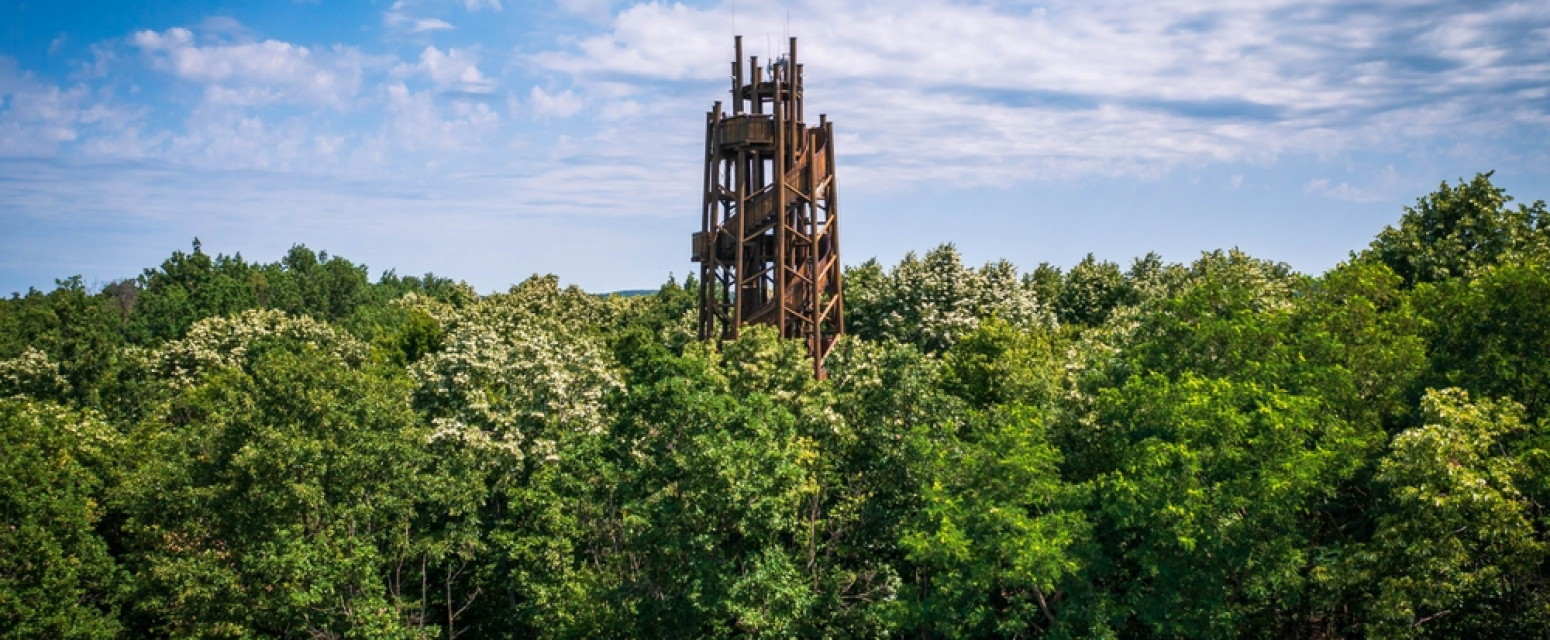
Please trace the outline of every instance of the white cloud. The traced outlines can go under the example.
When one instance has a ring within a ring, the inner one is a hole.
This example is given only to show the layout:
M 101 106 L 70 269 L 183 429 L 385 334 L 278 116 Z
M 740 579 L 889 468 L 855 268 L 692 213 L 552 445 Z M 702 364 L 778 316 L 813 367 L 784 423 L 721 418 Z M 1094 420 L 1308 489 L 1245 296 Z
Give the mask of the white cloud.
M 223 39 L 231 41 L 251 41 L 256 39 L 256 33 L 234 18 L 227 16 L 210 16 L 200 21 L 195 29 L 202 38 L 210 38 Z
M 129 160 L 143 159 L 152 156 L 166 144 L 172 136 L 163 130 L 149 135 L 143 134 L 139 126 L 128 126 L 118 131 L 90 137 L 82 143 L 82 149 L 87 156 L 98 158 Z
M 0 157 L 54 156 L 62 147 L 90 135 L 108 135 L 122 130 L 140 117 L 139 112 L 110 104 L 83 83 L 66 88 L 37 78 L 30 72 L 22 72 L 13 58 L 0 55 Z
M 399 81 L 387 87 L 387 124 L 375 144 L 378 149 L 402 148 L 411 151 L 465 151 L 479 149 L 499 128 L 500 116 L 484 102 L 454 101 L 447 103 L 439 102 L 433 92 L 415 92 Z
M 725 63 L 712 66 L 711 61 L 729 57 L 726 52 L 729 48 L 725 31 L 726 21 L 719 11 L 694 9 L 681 4 L 665 5 L 652 3 L 633 6 L 618 15 L 611 33 L 580 40 L 576 52 L 558 51 L 540 52 L 531 57 L 541 67 L 576 75 L 627 74 L 643 78 L 700 79 L 719 77 L 718 71 L 725 71 Z M 661 33 L 653 33 L 654 29 L 668 29 Z
M 478 69 L 479 57 L 473 50 L 452 48 L 444 52 L 432 46 L 422 50 L 418 64 L 412 65 L 402 64 L 395 68 L 395 74 L 402 76 L 418 73 L 426 76 L 433 82 L 438 90 L 483 94 L 490 93 L 497 84 Z
M 1426 186 L 1424 182 L 1403 177 L 1392 164 L 1385 168 L 1365 186 L 1354 185 L 1346 181 L 1336 182 L 1327 178 L 1319 178 L 1309 181 L 1303 188 L 1304 193 L 1334 199 L 1360 203 L 1390 201 L 1407 194 L 1423 192 Z
M 530 92 L 530 102 L 533 112 L 540 117 L 569 118 L 585 107 L 582 99 L 569 90 L 554 94 L 550 94 L 540 87 L 534 85 Z
M 1500 157 L 1495 140 L 1528 126 L 1541 136 L 1550 129 L 1550 9 L 1511 4 L 1447 10 L 1280 0 L 1259 4 L 1165 0 L 1138 5 L 1106 0 L 1041 9 L 950 0 L 792 0 L 792 33 L 801 36 L 810 121 L 825 112 L 836 122 L 845 188 L 875 194 L 895 187 L 936 189 L 1115 176 L 1162 177 L 1172 171 L 1225 164 L 1271 164 L 1288 153 L 1338 160 L 1353 150 L 1407 153 L 1478 153 L 1485 168 Z M 598 11 L 606 27 L 542 35 L 511 48 L 469 42 L 475 28 L 437 35 L 437 47 L 407 34 L 431 16 L 500 9 L 496 4 L 441 0 L 439 4 L 395 2 L 388 45 L 406 56 L 370 56 L 350 47 L 309 46 L 258 37 L 230 21 L 135 33 L 123 41 L 76 45 L 82 71 L 67 81 L 40 81 L 0 57 L 0 155 L 46 157 L 77 151 L 91 161 L 141 158 L 178 169 L 265 173 L 393 187 L 409 175 L 431 186 L 416 198 L 479 210 L 553 216 L 680 216 L 698 200 L 703 111 L 726 97 L 732 6 L 560 0 L 569 11 Z M 1429 188 L 1320 165 L 1319 174 L 1294 178 L 1307 195 L 1376 203 Z M 784 6 L 771 0 L 738 0 L 738 18 L 749 51 L 768 61 L 765 32 L 775 47 L 786 30 Z M 1266 182 L 1236 165 L 1222 172 L 1222 184 L 1262 192 Z M 172 84 L 142 82 L 140 61 Z M 109 89 L 146 106 L 124 108 Z M 1541 152 L 1520 167 L 1547 166 Z M 1453 144 L 1461 136 L 1484 141 L 1474 147 Z
M 383 20 L 385 26 L 392 30 L 417 34 L 435 31 L 454 30 L 454 25 L 443 19 L 435 17 L 426 17 L 419 15 L 424 10 L 420 5 L 426 4 L 415 0 L 396 0 L 384 15 Z M 463 7 L 470 12 L 476 12 L 486 9 L 499 13 L 503 8 L 500 0 L 460 0 Z
M 431 18 L 425 19 L 414 19 L 410 28 L 410 32 L 417 33 L 430 31 L 449 30 L 454 28 L 451 24 L 443 20 Z
M 146 30 L 134 33 L 131 40 L 151 62 L 153 67 L 170 73 L 183 80 L 205 85 L 208 97 L 221 104 L 238 105 L 291 104 L 345 108 L 359 90 L 362 71 L 369 61 L 354 48 L 342 47 L 322 51 L 275 40 L 254 43 L 199 45 L 191 31 L 183 28 L 173 28 L 162 32 Z
M 1385 196 L 1377 194 L 1368 189 L 1353 186 L 1345 181 L 1334 185 L 1329 179 L 1319 178 L 1311 181 L 1303 187 L 1304 193 L 1353 202 L 1370 202 L 1384 200 Z
M 1526 98 L 1502 100 L 1504 93 L 1550 84 L 1550 57 L 1543 47 L 1516 46 L 1550 23 L 1550 5 L 1511 3 L 1419 7 L 1386 2 L 1352 5 L 1334 0 L 1243 2 L 1171 0 L 1141 3 L 1104 0 L 1029 10 L 1023 5 L 926 0 L 795 2 L 741 0 L 735 8 L 747 51 L 768 60 L 768 49 L 780 50 L 790 7 L 790 33 L 802 36 L 800 58 L 807 66 L 809 110 L 827 112 L 835 119 L 853 179 L 894 181 L 939 180 L 962 186 L 1097 174 L 1154 175 L 1181 164 L 1273 160 L 1284 152 L 1326 155 L 1383 145 L 1399 151 L 1417 137 L 1441 135 L 1499 135 L 1514 126 L 1532 126 L 1550 107 Z M 722 97 L 731 45 L 732 2 L 705 7 L 640 2 L 618 14 L 608 32 L 525 57 L 537 67 L 573 77 L 577 90 L 590 93 L 603 84 L 630 86 L 636 100 L 682 102 L 691 91 L 705 105 Z
M 92 58 L 90 62 L 82 61 L 76 63 L 76 70 L 70 76 L 77 80 L 100 79 L 106 77 L 111 65 L 117 61 L 118 53 L 117 48 L 101 43 L 94 43 L 88 48 Z
M 455 27 L 444 20 L 437 18 L 418 17 L 410 14 L 412 4 L 406 0 L 396 0 L 384 15 L 383 21 L 385 26 L 392 30 L 404 31 L 413 34 L 451 30 Z

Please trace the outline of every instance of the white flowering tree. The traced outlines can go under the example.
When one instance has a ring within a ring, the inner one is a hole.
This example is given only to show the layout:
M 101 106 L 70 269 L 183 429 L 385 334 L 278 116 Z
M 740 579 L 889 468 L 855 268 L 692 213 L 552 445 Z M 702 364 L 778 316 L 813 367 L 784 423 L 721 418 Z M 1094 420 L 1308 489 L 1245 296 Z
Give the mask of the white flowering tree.
M 119 454 L 123 438 L 91 411 L 78 412 L 58 405 L 19 397 L 0 398 L 0 551 L 0 638 L 119 638 L 124 631 L 117 615 L 122 576 L 98 528 L 106 512 L 99 496 L 113 459 Z
M 555 458 L 561 433 L 598 434 L 605 430 L 604 397 L 621 388 L 620 376 L 594 328 L 603 313 L 603 305 L 578 292 L 559 290 L 554 279 L 532 279 L 505 294 L 490 296 L 463 310 L 441 309 L 436 315 L 447 331 L 441 349 L 410 367 L 417 404 L 432 423 L 431 441 L 458 442 L 480 452 L 499 454 L 487 461 L 493 463 L 519 462 L 532 455 L 544 459 Z
M 59 365 L 51 361 L 45 352 L 29 346 L 24 352 L 15 358 L 0 360 L 0 396 L 17 395 L 24 394 L 39 398 L 59 396 L 69 392 L 71 384 L 61 373 Z
M 245 366 L 255 344 L 267 340 L 282 340 L 327 352 L 345 364 L 357 366 L 364 362 L 368 353 L 366 345 L 348 334 L 307 316 L 293 316 L 279 310 L 249 310 L 230 316 L 208 318 L 193 325 L 183 339 L 171 342 L 151 354 L 148 362 L 153 376 L 177 387 L 186 387 L 197 382 L 203 374 L 224 368 Z
M 1047 302 L 1039 299 L 1035 282 L 1019 277 L 1014 266 L 1005 261 L 989 263 L 977 269 L 965 266 L 956 248 L 948 243 L 927 252 L 922 259 L 912 253 L 886 274 L 874 259 L 847 272 L 846 312 L 848 329 L 867 339 L 889 338 L 916 345 L 933 354 L 945 349 L 975 330 L 983 319 L 994 316 L 1018 327 L 1044 326 L 1053 327 L 1057 324 Z

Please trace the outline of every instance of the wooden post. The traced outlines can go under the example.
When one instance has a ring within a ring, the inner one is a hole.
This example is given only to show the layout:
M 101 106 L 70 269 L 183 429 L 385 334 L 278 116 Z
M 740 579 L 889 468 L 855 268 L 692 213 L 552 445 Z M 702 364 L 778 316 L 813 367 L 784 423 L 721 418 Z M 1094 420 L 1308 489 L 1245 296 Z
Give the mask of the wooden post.
M 799 71 L 797 56 L 797 38 L 792 36 L 789 40 L 788 58 L 786 68 L 788 94 L 786 111 L 789 119 L 793 124 L 793 129 L 802 122 L 800 103 L 798 97 L 798 90 L 801 77 Z
M 836 334 L 844 334 L 843 266 L 840 260 L 840 237 L 838 220 L 833 220 L 830 225 L 831 252 L 833 256 L 834 282 L 836 299 L 834 320 Z M 827 182 L 826 202 L 828 206 L 827 215 L 831 220 L 836 217 L 838 208 L 837 185 L 835 160 L 834 156 L 835 142 L 832 122 L 828 122 L 825 115 L 820 116 L 825 131 L 827 170 L 831 178 Z
M 746 187 L 748 178 L 747 153 L 741 149 L 738 153 L 737 178 L 737 206 L 734 213 L 737 222 L 735 231 L 737 240 L 736 246 L 735 269 L 733 274 L 735 299 L 733 319 L 733 324 L 727 331 L 734 340 L 739 336 L 743 313 L 743 309 L 747 301 L 744 296 L 745 288 L 743 277 L 747 264 L 744 249 L 745 245 L 746 207 L 748 196 Z
M 743 84 L 742 61 L 743 57 L 742 36 L 734 36 L 734 44 L 735 52 L 732 64 L 733 72 L 732 84 L 733 106 L 733 115 L 741 115 L 743 111 L 743 102 L 740 95 Z
M 763 109 L 762 100 L 760 96 L 760 87 L 762 83 L 762 71 L 759 66 L 757 56 L 749 56 L 752 82 L 750 83 L 751 89 L 752 104 L 751 106 L 753 114 L 763 114 Z
M 773 324 L 783 339 L 804 339 L 812 358 L 815 377 L 824 378 L 823 362 L 832 345 L 831 337 L 843 332 L 842 267 L 839 263 L 833 129 L 825 114 L 815 128 L 805 124 L 804 67 L 799 60 L 796 38 L 790 38 L 788 52 L 767 70 L 760 67 L 757 55 L 745 57 L 740 36 L 734 40 L 731 114 L 726 113 L 719 102 L 708 115 L 701 237 L 694 253 L 701 262 L 701 338 L 736 339 L 745 323 Z
M 786 166 L 785 141 L 785 113 L 781 98 L 784 70 L 780 65 L 772 66 L 772 81 L 776 98 L 774 102 L 775 142 L 774 181 L 775 209 L 777 219 L 775 243 L 776 261 L 773 304 L 777 305 L 776 314 L 776 325 L 779 335 L 783 338 L 787 337 L 786 291 L 787 277 L 787 226 L 786 193 L 784 178 Z
M 706 301 L 710 294 L 709 278 L 717 272 L 714 235 L 716 230 L 715 209 L 719 206 L 712 189 L 716 158 L 713 152 L 714 136 L 718 114 L 721 110 L 720 102 L 716 102 L 711 113 L 707 113 L 704 176 L 703 174 L 702 238 L 709 238 L 710 249 L 706 255 L 701 255 L 701 277 L 699 296 L 702 301 Z M 714 305 L 702 304 L 700 311 L 700 322 L 699 333 L 701 341 L 709 339 L 714 329 Z M 695 254 L 699 255 L 700 247 L 694 247 Z

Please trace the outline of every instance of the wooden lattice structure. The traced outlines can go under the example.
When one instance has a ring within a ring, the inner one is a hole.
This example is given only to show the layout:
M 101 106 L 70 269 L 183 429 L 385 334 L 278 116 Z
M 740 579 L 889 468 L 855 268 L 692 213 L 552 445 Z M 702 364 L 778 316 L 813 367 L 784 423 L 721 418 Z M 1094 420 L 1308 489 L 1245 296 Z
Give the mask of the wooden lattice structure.
M 748 57 L 745 69 L 741 36 L 735 38 L 736 59 L 732 64 L 732 95 L 730 115 L 718 101 L 707 115 L 702 231 L 693 236 L 693 260 L 700 264 L 700 339 L 735 339 L 744 325 L 759 323 L 775 326 L 782 336 L 806 341 L 816 376 L 824 376 L 823 362 L 843 328 L 842 268 L 840 263 L 832 123 L 822 114 L 816 127 L 804 125 L 803 68 L 797 61 L 797 38 L 790 38 L 788 52 L 762 69 L 756 56 Z

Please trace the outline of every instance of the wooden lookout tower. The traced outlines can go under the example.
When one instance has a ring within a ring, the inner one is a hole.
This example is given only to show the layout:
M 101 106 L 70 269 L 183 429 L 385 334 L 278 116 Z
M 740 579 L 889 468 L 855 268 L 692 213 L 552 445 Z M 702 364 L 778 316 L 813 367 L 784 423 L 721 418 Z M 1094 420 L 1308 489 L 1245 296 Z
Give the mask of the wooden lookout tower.
M 804 124 L 803 69 L 797 58 L 797 38 L 790 38 L 788 51 L 762 69 L 755 55 L 744 60 L 741 36 L 737 36 L 731 81 L 731 113 L 726 113 L 718 101 L 707 115 L 702 230 L 693 236 L 693 261 L 700 263 L 700 339 L 736 339 L 742 326 L 755 323 L 774 325 L 783 337 L 806 341 L 816 376 L 824 377 L 823 362 L 843 328 L 842 270 L 840 260 L 832 125 L 823 114 L 814 128 Z

